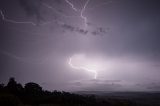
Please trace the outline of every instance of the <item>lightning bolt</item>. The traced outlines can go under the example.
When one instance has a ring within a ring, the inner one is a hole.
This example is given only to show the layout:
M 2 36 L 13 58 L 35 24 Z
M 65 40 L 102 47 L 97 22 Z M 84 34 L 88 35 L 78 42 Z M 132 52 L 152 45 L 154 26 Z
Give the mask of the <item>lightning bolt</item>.
M 65 0 L 67 4 L 69 4 L 73 10 L 77 12 L 78 11 L 74 6 L 74 4 L 67 0 Z
M 37 24 L 33 22 L 29 21 L 18 21 L 6 18 L 3 11 L 1 10 L 0 9 L 0 14 L 2 18 L 3 21 L 14 24 L 30 24 L 34 26 L 37 26 Z M 64 23 L 64 22 L 57 20 L 53 19 L 53 20 L 46 22 L 41 23 L 38 25 L 44 26 L 42 25 L 47 25 L 52 23 L 55 22 L 60 25 L 63 25 Z
M 97 71 L 95 70 L 90 69 L 86 67 L 80 66 L 76 66 L 72 64 L 72 58 L 69 58 L 69 62 L 68 63 L 73 69 L 80 70 L 85 70 L 89 72 L 94 73 L 94 79 L 97 79 Z
M 81 11 L 81 14 L 80 15 L 83 20 L 84 20 L 85 28 L 87 27 L 87 21 L 88 23 L 87 17 L 83 15 L 90 0 L 87 0 L 84 5 Z
M 80 12 L 80 16 L 84 21 L 85 29 L 87 27 L 87 23 L 88 23 L 87 17 L 83 15 L 86 10 L 86 8 L 90 0 L 87 0 L 84 5 Z M 73 10 L 77 12 L 78 10 L 75 8 L 74 4 L 67 0 L 65 0 L 67 4 L 68 3 L 70 5 Z
M 3 21 L 15 24 L 30 24 L 34 26 L 35 26 L 37 25 L 33 22 L 27 21 L 18 21 L 6 18 L 2 10 L 0 10 L 0 14 L 2 18 Z
M 68 16 L 64 14 L 62 14 L 62 13 L 58 11 L 54 8 L 42 2 L 42 5 L 50 9 L 51 9 L 58 14 L 64 17 L 70 17 L 68 18 L 75 17 L 79 17 L 83 19 L 84 21 L 85 28 L 84 26 L 85 29 L 88 25 L 88 20 L 86 16 L 84 16 L 84 12 L 86 11 L 86 8 L 90 1 L 91 0 L 86 0 L 86 1 L 82 9 L 81 10 L 76 9 L 76 8 L 73 3 L 68 0 L 65 0 L 66 3 L 69 4 L 74 11 L 79 12 L 80 11 L 80 16 Z M 37 24 L 33 22 L 29 21 L 18 21 L 11 19 L 6 18 L 6 16 L 5 16 L 3 11 L 1 10 L 0 9 L 0 14 L 2 18 L 3 21 L 15 24 L 30 24 L 34 26 L 36 26 Z M 51 20 L 53 21 L 44 22 L 38 25 L 43 25 L 51 24 L 53 22 L 57 22 L 59 24 L 63 24 L 65 23 L 55 20 Z M 106 2 L 96 6 L 97 7 L 108 4 L 113 1 L 108 1 L 110 2 Z M 93 9 L 95 8 L 91 8 L 89 9 Z
M 42 3 L 43 6 L 47 7 L 47 8 L 52 10 L 56 13 L 64 17 L 69 18 L 76 18 L 80 16 L 71 16 L 63 14 L 55 9 L 55 8 L 45 3 Z
M 54 12 L 62 16 L 68 18 L 70 18 L 77 17 L 75 18 L 79 17 L 83 20 L 84 20 L 85 29 L 88 25 L 87 26 L 88 20 L 86 16 L 84 16 L 84 12 L 86 11 L 86 8 L 90 1 L 91 0 L 87 0 L 84 5 L 80 12 L 80 16 L 71 16 L 65 15 L 58 11 L 53 7 L 45 3 L 42 3 L 42 5 L 48 8 L 53 10 Z M 74 11 L 78 12 L 78 11 L 75 7 L 73 3 L 72 4 L 69 0 L 65 0 L 66 3 L 69 4 Z

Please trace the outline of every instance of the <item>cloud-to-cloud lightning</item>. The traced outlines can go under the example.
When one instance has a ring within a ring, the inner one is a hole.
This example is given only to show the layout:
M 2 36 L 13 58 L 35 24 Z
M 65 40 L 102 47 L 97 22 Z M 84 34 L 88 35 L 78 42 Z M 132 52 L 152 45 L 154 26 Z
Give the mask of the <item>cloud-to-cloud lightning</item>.
M 64 14 L 63 13 L 58 11 L 52 6 L 48 5 L 48 4 L 43 2 L 42 5 L 48 8 L 49 9 L 50 9 L 56 13 L 66 18 L 76 18 L 81 16 L 72 16 Z
M 87 0 L 84 5 L 81 11 L 81 15 L 80 13 L 82 19 L 84 20 L 85 28 L 87 27 L 87 21 L 88 23 L 87 18 L 87 17 L 82 14 L 85 12 L 85 11 L 88 4 L 90 0 Z
M 80 16 L 84 21 L 85 29 L 87 26 L 88 21 L 86 16 L 84 16 L 84 12 L 86 11 L 86 8 L 90 0 L 87 0 L 84 5 L 81 11 L 80 12 Z M 70 5 L 73 10 L 77 12 L 78 10 L 75 8 L 74 4 L 67 0 L 65 0 L 67 4 L 68 3 Z
M 69 58 L 68 64 L 74 69 L 79 70 L 84 70 L 90 72 L 94 74 L 94 79 L 97 79 L 97 71 L 92 69 L 86 68 L 88 67 L 80 66 L 75 66 L 72 62 L 72 58 Z
M 73 5 L 69 0 L 65 0 L 67 4 L 68 3 L 70 5 L 73 10 L 77 12 L 78 10 L 74 7 L 74 3 Z
M 35 26 L 37 25 L 33 22 L 27 21 L 18 21 L 6 18 L 2 10 L 0 10 L 0 14 L 2 18 L 3 21 L 15 24 L 30 24 Z
M 41 23 L 36 24 L 36 23 L 29 21 L 18 21 L 11 19 L 6 18 L 4 12 L 1 10 L 0 9 L 0 14 L 3 21 L 14 24 L 29 24 L 35 26 L 40 25 L 44 26 L 43 25 L 51 24 L 52 22 L 56 22 L 57 24 L 62 25 L 65 23 L 56 19 L 54 19 L 51 21 L 49 21 Z

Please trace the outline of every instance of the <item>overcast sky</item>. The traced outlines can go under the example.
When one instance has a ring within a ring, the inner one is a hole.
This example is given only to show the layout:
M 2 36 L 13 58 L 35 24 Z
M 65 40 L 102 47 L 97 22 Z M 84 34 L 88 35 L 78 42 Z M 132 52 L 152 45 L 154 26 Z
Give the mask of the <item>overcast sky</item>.
M 0 0 L 0 83 L 8 81 L 9 77 L 15 77 L 18 82 L 25 83 L 30 81 L 39 83 L 44 89 L 55 90 L 53 89 L 75 91 L 83 90 L 102 90 L 111 91 L 109 90 L 117 91 L 121 90 L 126 91 L 154 91 L 160 90 L 160 29 L 160 0 L 11 0 Z M 95 79 L 95 71 L 97 75 Z

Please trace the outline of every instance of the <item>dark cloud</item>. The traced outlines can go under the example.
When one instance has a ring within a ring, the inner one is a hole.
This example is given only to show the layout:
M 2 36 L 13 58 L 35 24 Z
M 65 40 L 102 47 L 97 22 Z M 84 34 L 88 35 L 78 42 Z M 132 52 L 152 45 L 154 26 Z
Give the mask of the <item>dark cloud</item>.
M 63 28 L 70 31 L 75 31 L 75 27 L 67 24 L 63 24 L 62 27 Z
M 61 25 L 62 27 L 63 28 L 66 30 L 73 32 L 76 32 L 83 35 L 87 35 L 88 33 L 94 36 L 103 36 L 107 34 L 108 32 L 108 31 L 104 29 L 106 28 L 100 27 L 99 27 L 96 29 L 92 31 L 93 30 L 86 30 L 79 27 L 76 27 L 68 24 L 65 24 Z
M 80 33 L 81 34 L 87 35 L 86 34 L 89 32 L 86 30 L 77 28 L 76 31 Z
M 65 24 L 63 24 L 62 27 L 63 28 L 66 30 L 68 30 L 72 32 L 76 32 L 80 34 L 86 35 L 88 32 L 87 30 L 82 29 L 78 27 L 75 27 L 71 25 Z
M 106 31 L 106 29 L 102 27 L 99 27 L 90 33 L 95 36 L 103 36 L 107 34 L 109 30 L 107 29 Z

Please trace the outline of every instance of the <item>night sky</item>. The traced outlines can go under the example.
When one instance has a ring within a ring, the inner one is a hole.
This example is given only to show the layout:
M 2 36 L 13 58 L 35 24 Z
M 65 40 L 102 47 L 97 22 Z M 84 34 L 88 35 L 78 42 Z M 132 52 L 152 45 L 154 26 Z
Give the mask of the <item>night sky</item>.
M 160 0 L 0 0 L 0 83 L 6 83 L 10 77 L 15 77 L 17 81 L 23 84 L 30 82 L 35 82 L 40 84 L 45 89 L 51 90 L 58 89 L 56 90 L 77 91 L 91 90 L 116 91 L 160 91 L 160 12 Z

